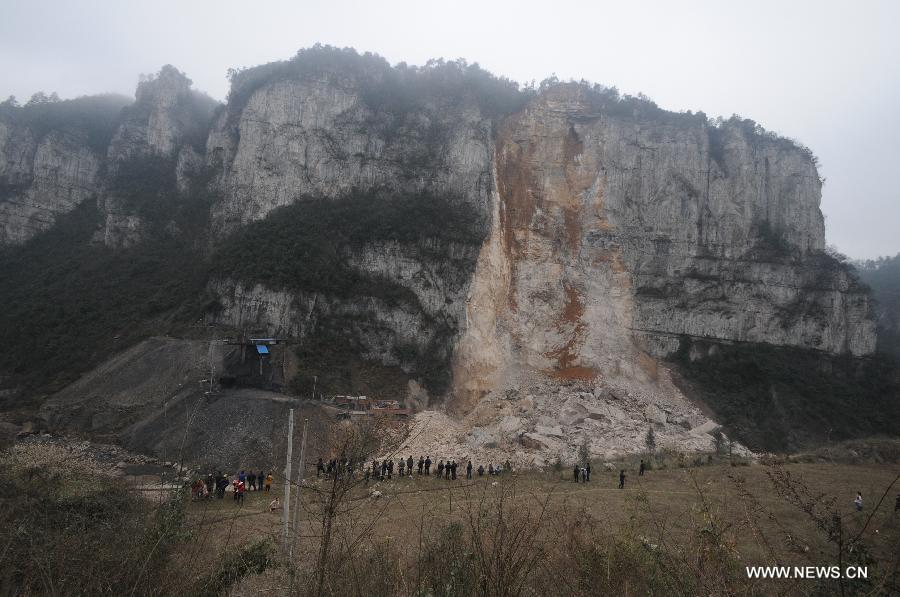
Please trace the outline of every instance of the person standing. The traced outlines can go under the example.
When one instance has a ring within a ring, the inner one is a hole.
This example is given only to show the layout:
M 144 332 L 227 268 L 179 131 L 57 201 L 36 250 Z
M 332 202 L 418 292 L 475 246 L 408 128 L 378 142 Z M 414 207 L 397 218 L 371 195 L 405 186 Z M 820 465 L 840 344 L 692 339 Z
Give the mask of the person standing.
M 472 478 L 472 472 L 473 466 L 471 460 L 469 460 L 467 464 L 466 471 L 466 476 L 467 480 L 471 480 Z
M 438 478 L 443 476 L 444 464 L 442 459 L 441 459 L 438 464 L 437 469 L 437 474 Z
M 248 475 L 248 489 L 251 490 L 256 491 L 256 474 L 251 470 Z
M 325 473 L 325 468 L 323 460 L 321 457 L 319 457 L 316 465 L 317 473 L 317 478 L 318 478 L 323 474 Z
M 643 459 L 641 459 L 639 469 L 639 476 L 643 476 L 644 474 L 645 468 L 645 464 Z
M 479 477 L 482 477 L 485 471 L 483 465 L 479 465 L 478 469 L 477 469 Z
M 488 470 L 488 474 L 489 476 L 493 476 L 494 474 L 494 468 L 492 463 L 489 463 Z
M 621 468 L 619 478 L 619 489 L 624 489 L 626 476 L 625 474 L 625 470 Z
M 457 476 L 457 463 L 454 459 L 451 466 L 451 480 L 456 480 Z
M 580 469 L 576 462 L 574 466 L 573 471 L 573 479 L 575 483 L 579 483 L 579 477 Z
M 413 466 L 414 462 L 412 456 L 410 455 L 407 460 L 407 477 L 411 477 L 413 473 Z M 421 474 L 421 469 L 420 472 Z
M 273 476 L 270 472 L 265 478 L 265 491 L 268 492 L 271 490 L 272 485 L 274 478 L 273 480 Z
M 401 457 L 399 460 L 399 476 L 402 478 L 404 476 L 405 462 Z
M 424 466 L 425 462 L 424 457 L 420 456 L 420 458 L 418 462 L 418 475 L 422 475 L 423 473 Z
M 861 494 L 861 492 L 858 492 L 854 501 L 856 511 L 862 511 L 863 507 L 863 500 Z
M 430 469 L 432 462 L 430 458 L 430 456 L 427 456 L 424 462 L 425 470 L 425 475 L 428 476 L 430 475 Z
M 586 474 L 586 482 L 590 482 L 591 466 L 589 460 L 586 464 L 585 470 Z

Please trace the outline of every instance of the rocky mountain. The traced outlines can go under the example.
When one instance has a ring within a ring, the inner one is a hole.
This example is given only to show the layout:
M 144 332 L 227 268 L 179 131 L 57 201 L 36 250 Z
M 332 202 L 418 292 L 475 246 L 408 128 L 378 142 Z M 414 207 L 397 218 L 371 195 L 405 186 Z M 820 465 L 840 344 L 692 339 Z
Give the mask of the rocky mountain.
M 567 418 L 579 431 L 566 442 L 538 437 L 558 403 L 586 413 L 616 392 L 634 404 L 633 444 L 651 423 L 689 431 L 709 421 L 692 408 L 672 358 L 704 359 L 721 351 L 763 345 L 861 362 L 874 352 L 876 339 L 869 294 L 848 267 L 826 254 L 820 178 L 811 151 L 741 118 L 711 120 L 703 114 L 666 112 L 651 102 L 596 85 L 550 81 L 528 90 L 461 62 L 392 67 L 376 56 L 316 46 L 286 61 L 233 72 L 229 101 L 218 107 L 191 89 L 188 77 L 168 66 L 139 85 L 134 104 L 118 111 L 102 152 L 63 125 L 37 134 L 15 107 L 0 113 L 0 241 L 21 261 L 38 234 L 80 205 L 95 205 L 89 230 L 71 242 L 101 244 L 105 252 L 139 251 L 149 243 L 178 243 L 199 267 L 194 282 L 204 293 L 166 321 L 169 333 L 197 319 L 236 332 L 263 332 L 293 341 L 300 364 L 285 387 L 305 395 L 315 381 L 323 392 L 365 391 L 404 398 L 422 408 L 442 402 L 458 421 L 491 425 L 483 406 L 525 387 L 534 388 L 529 413 L 502 441 L 517 442 L 528 432 L 532 442 L 562 451 L 598 433 L 588 415 Z M 0 359 L 3 377 L 15 381 L 14 361 Z

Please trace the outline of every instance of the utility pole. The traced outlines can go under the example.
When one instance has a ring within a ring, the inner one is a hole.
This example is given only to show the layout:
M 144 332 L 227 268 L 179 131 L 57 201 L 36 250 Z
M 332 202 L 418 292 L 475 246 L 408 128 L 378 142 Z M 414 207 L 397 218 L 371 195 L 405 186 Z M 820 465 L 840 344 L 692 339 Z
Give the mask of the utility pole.
M 214 364 L 215 353 L 214 349 L 215 337 L 210 340 L 209 347 L 208 359 L 209 363 L 209 394 L 212 395 L 214 388 L 215 362 Z
M 288 525 L 289 521 L 289 509 L 290 505 L 292 450 L 294 422 L 294 409 L 290 409 L 289 412 L 287 442 L 287 450 L 286 461 L 283 480 L 284 486 L 283 521 L 283 547 L 285 554 L 289 554 L 289 529 Z
M 293 557 L 295 549 L 300 532 L 297 522 L 299 514 L 302 485 L 305 477 L 305 451 L 307 435 L 308 419 L 304 419 L 299 460 L 296 495 L 295 494 L 291 527 L 293 531 L 293 538 L 291 544 L 289 556 L 289 564 L 293 572 Z

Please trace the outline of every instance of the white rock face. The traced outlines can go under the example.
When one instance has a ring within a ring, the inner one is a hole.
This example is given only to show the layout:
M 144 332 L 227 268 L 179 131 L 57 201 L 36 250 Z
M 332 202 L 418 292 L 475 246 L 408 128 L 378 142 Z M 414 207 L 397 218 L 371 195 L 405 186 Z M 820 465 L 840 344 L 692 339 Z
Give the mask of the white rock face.
M 215 228 L 228 230 L 266 216 L 270 211 L 305 196 L 336 198 L 354 189 L 384 188 L 409 192 L 429 191 L 455 195 L 481 215 L 489 213 L 491 125 L 474 104 L 460 104 L 435 97 L 402 117 L 371 107 L 364 101 L 359 80 L 327 72 L 317 76 L 270 83 L 253 92 L 245 107 L 229 106 L 208 139 L 207 154 L 212 166 L 222 169 L 218 184 L 225 200 L 214 211 Z
M 143 84 L 105 154 L 110 176 L 126 159 L 170 159 L 179 194 L 188 194 L 196 174 L 206 169 L 211 176 L 213 236 L 220 239 L 282 207 L 311 198 L 340 201 L 353 191 L 437 195 L 474 215 L 484 242 L 467 246 L 431 239 L 408 243 L 374 240 L 343 249 L 343 264 L 362 276 L 386 281 L 408 293 L 397 305 L 366 295 L 338 296 L 316 291 L 266 287 L 224 275 L 209 286 L 223 306 L 217 321 L 304 339 L 328 327 L 355 339 L 364 357 L 405 370 L 417 395 L 425 385 L 415 368 L 424 355 L 452 373 L 452 384 L 441 391 L 458 424 L 450 430 L 454 442 L 469 446 L 499 446 L 497 455 L 569 454 L 585 439 L 598 454 L 614 453 L 616 446 L 639 447 L 649 424 L 658 427 L 661 438 L 702 449 L 715 425 L 690 406 L 672 382 L 662 359 L 677 350 L 683 337 L 715 343 L 758 342 L 857 355 L 873 353 L 875 337 L 868 296 L 842 267 L 826 256 L 820 180 L 812 156 L 787 142 L 762 135 L 735 121 L 715 127 L 696 117 L 608 102 L 581 85 L 561 84 L 542 90 L 519 112 L 493 121 L 482 113 L 478 99 L 424 95 L 401 109 L 370 98 L 363 75 L 327 71 L 267 82 L 220 111 L 203 151 L 197 150 L 189 79 L 169 66 Z M 21 242 L 94 193 L 106 215 L 104 240 L 115 247 L 139 241 L 142 223 L 98 177 L 103 163 L 75 137 L 58 130 L 37 140 L 29 130 L 0 124 L 0 243 Z
M 187 132 L 194 124 L 189 108 L 191 96 L 191 80 L 170 65 L 165 65 L 156 77 L 139 83 L 136 94 L 136 101 L 112 138 L 108 152 L 109 159 L 114 162 L 134 157 L 153 155 L 172 157 L 181 146 Z
M 632 379 L 650 389 L 659 385 L 660 365 L 655 358 L 675 352 L 681 335 L 721 342 L 761 342 L 810 348 L 832 353 L 870 354 L 874 349 L 874 329 L 867 296 L 841 267 L 824 255 L 824 227 L 819 205 L 821 184 L 810 156 L 782 141 L 751 134 L 731 122 L 713 130 L 701 121 L 669 114 L 669 121 L 608 112 L 584 87 L 560 84 L 538 95 L 523 112 L 507 118 L 499 128 L 496 150 L 495 219 L 477 266 L 468 308 L 467 329 L 457 351 L 457 370 L 463 372 L 456 399 L 462 411 L 470 410 L 484 392 L 505 385 L 520 368 L 538 370 L 560 379 Z
M 86 139 L 77 133 L 53 130 L 37 141 L 29 129 L 0 121 L 0 182 L 5 181 L 6 191 L 0 190 L 0 244 L 19 244 L 53 225 L 59 215 L 69 212 L 87 198 L 98 193 L 100 184 L 98 173 L 102 159 L 88 147 Z

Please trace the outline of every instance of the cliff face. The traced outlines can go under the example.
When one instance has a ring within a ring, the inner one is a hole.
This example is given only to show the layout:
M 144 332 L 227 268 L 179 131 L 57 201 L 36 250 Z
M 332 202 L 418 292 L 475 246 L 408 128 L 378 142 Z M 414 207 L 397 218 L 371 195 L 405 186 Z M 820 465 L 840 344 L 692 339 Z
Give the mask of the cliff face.
M 191 80 L 168 64 L 155 75 L 145 78 L 138 86 L 134 103 L 117 96 L 92 96 L 63 101 L 46 101 L 21 107 L 0 103 L 0 244 L 20 244 L 53 225 L 57 218 L 89 198 L 96 199 L 105 219 L 97 235 L 97 240 L 114 247 L 132 244 L 141 238 L 146 224 L 135 208 L 135 197 L 140 191 L 131 180 L 119 180 L 124 163 L 131 178 L 143 178 L 145 183 L 160 173 L 146 167 L 146 162 L 171 161 L 167 174 L 177 179 L 177 194 L 186 196 L 191 192 L 190 183 L 204 168 L 203 150 L 215 101 L 190 89 Z
M 228 255 L 207 284 L 218 303 L 211 320 L 297 338 L 302 343 L 326 336 L 349 343 L 352 354 L 403 373 L 470 412 L 486 393 L 512 385 L 526 371 L 578 384 L 632 379 L 647 389 L 675 395 L 660 359 L 676 352 L 685 337 L 721 343 L 762 343 L 802 347 L 833 354 L 869 355 L 876 339 L 867 295 L 843 266 L 824 254 L 824 223 L 819 207 L 821 184 L 810 152 L 736 119 L 713 125 L 703 116 L 668 113 L 643 100 L 625 99 L 579 84 L 554 84 L 499 108 L 484 101 L 498 88 L 472 86 L 466 67 L 413 69 L 306 67 L 297 59 L 238 74 L 229 103 L 213 114 L 212 105 L 192 92 L 188 78 L 170 66 L 138 86 L 135 104 L 122 112 L 103 152 L 64 126 L 37 135 L 33 128 L 0 118 L 0 243 L 22 242 L 88 197 L 96 195 L 104 220 L 96 237 L 114 248 L 139 243 L 148 224 L 147 204 L 182 207 L 199 185 L 210 198 L 207 232 L 212 260 Z
M 365 210 L 380 210 L 374 194 L 393 196 L 430 196 L 471 217 L 468 227 L 474 243 L 481 243 L 490 216 L 491 124 L 473 100 L 460 102 L 433 93 L 417 98 L 402 109 L 372 101 L 368 91 L 373 81 L 327 71 L 293 80 L 274 81 L 255 90 L 242 106 L 230 105 L 221 115 L 208 140 L 207 155 L 221 201 L 212 207 L 213 229 L 222 235 L 267 216 L 279 207 L 316 200 L 341 202 L 350 194 L 373 193 L 372 204 L 358 206 Z M 354 275 L 373 281 L 373 293 L 358 291 L 352 296 L 338 296 L 314 286 L 293 292 L 225 278 L 213 285 L 224 307 L 219 320 L 238 326 L 256 325 L 274 333 L 306 338 L 329 331 L 356 345 L 362 356 L 386 367 L 399 367 L 418 378 L 432 363 L 447 369 L 464 317 L 464 302 L 478 249 L 477 244 L 449 241 L 438 236 L 419 235 L 415 241 L 372 237 L 339 249 L 333 258 Z M 407 292 L 409 299 L 385 302 L 378 292 L 384 281 Z M 446 381 L 427 384 L 433 389 L 446 390 Z
M 646 118 L 614 111 L 596 93 L 576 84 L 550 88 L 501 125 L 496 144 L 496 221 L 479 264 L 471 303 L 469 333 L 480 340 L 463 343 L 458 369 L 465 380 L 468 367 L 480 372 L 474 377 L 483 384 L 486 371 L 504 371 L 514 362 L 564 378 L 634 376 L 636 367 L 653 377 L 654 359 L 676 352 L 682 335 L 728 342 L 755 342 L 806 347 L 833 353 L 870 354 L 875 348 L 867 294 L 843 267 L 824 255 L 824 225 L 819 206 L 821 184 L 811 157 L 792 145 L 729 122 L 714 129 L 699 119 L 667 113 Z M 486 350 L 482 338 L 503 337 Z
M 0 121 L 0 245 L 21 243 L 53 225 L 58 215 L 69 211 L 88 197 L 97 193 L 100 185 L 99 172 L 102 160 L 87 144 L 84 134 L 76 130 L 55 130 L 39 137 L 27 126 L 11 122 Z
M 243 106 L 231 106 L 221 114 L 207 146 L 210 165 L 220 173 L 217 181 L 223 200 L 213 210 L 214 226 L 223 231 L 264 217 L 273 210 L 304 197 L 338 198 L 354 189 L 386 188 L 396 192 L 436 192 L 457 198 L 478 214 L 487 214 L 490 189 L 491 123 L 472 102 L 459 103 L 437 96 L 426 97 L 401 115 L 366 101 L 361 80 L 331 72 L 325 72 L 295 80 L 275 81 L 256 90 Z

